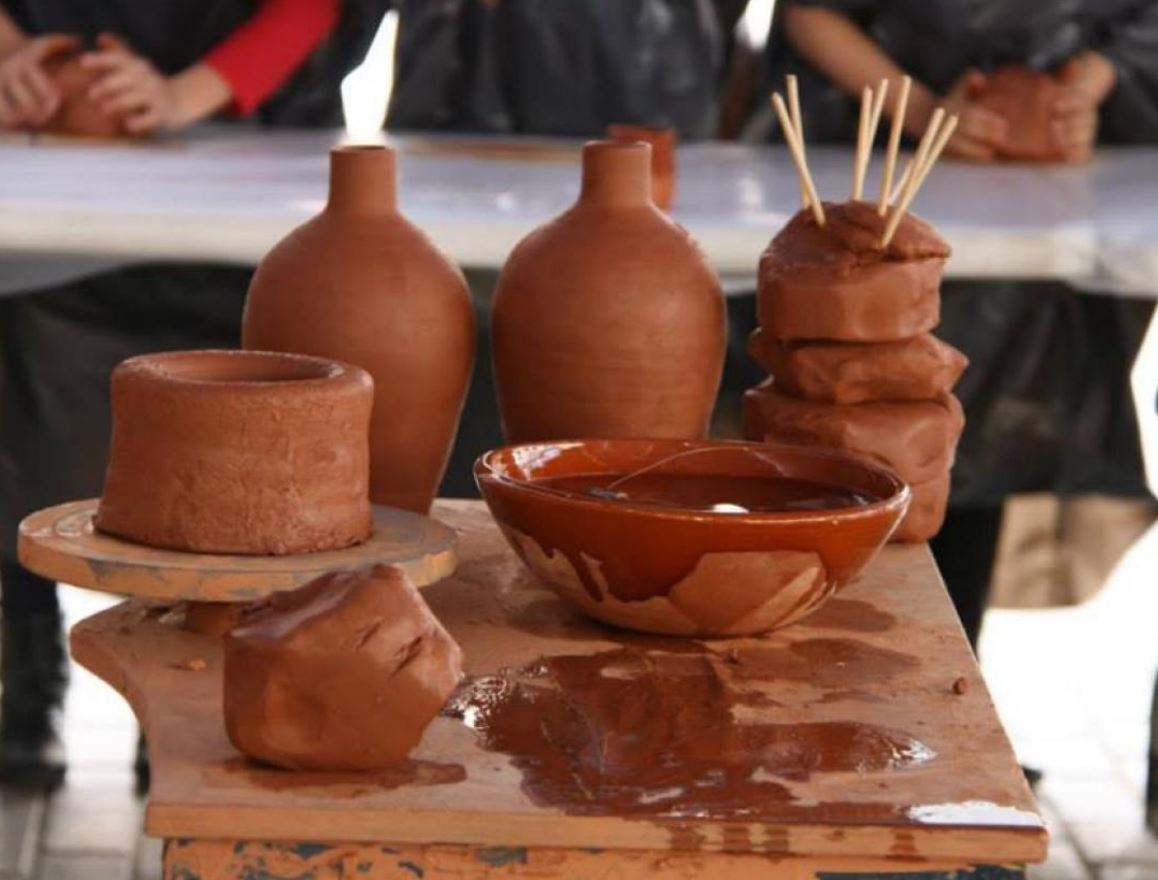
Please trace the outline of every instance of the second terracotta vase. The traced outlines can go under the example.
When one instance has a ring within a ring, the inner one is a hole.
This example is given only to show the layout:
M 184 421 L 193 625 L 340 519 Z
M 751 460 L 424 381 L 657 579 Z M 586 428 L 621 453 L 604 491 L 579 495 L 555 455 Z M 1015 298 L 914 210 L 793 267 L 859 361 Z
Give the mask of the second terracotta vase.
M 371 461 L 370 496 L 373 502 L 426 513 L 443 476 L 470 379 L 476 344 L 474 311 L 462 272 L 395 209 L 395 154 L 387 147 L 338 147 L 332 151 L 329 201 L 323 211 L 277 244 L 260 264 L 249 289 L 243 327 L 245 348 L 295 352 L 333 358 L 361 366 L 372 375 L 375 385 L 370 442 Z
M 523 240 L 512 253 L 502 271 L 495 296 L 492 333 L 494 363 L 503 428 L 508 442 L 601 437 L 697 438 L 706 435 L 720 380 L 726 343 L 725 307 L 719 280 L 690 236 L 657 209 L 651 198 L 650 147 L 641 143 L 595 142 L 584 147 L 582 189 L 576 205 Z

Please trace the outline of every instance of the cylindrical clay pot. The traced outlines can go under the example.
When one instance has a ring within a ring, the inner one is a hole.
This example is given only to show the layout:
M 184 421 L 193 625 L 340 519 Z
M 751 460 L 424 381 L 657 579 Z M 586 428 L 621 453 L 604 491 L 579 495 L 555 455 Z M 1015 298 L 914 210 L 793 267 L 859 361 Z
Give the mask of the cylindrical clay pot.
M 369 376 L 361 369 L 336 362 L 281 353 L 222 351 L 189 351 L 146 355 L 128 359 L 114 370 L 111 382 L 113 426 L 107 472 L 95 523 L 97 530 L 146 545 L 189 552 L 266 555 L 296 554 L 341 549 L 366 539 L 371 533 L 371 513 L 367 495 L 368 471 L 367 436 L 373 390 Z
M 725 307 L 719 280 L 690 236 L 655 207 L 650 194 L 650 149 L 646 144 L 599 142 L 584 147 L 581 195 L 569 210 L 525 238 L 513 251 L 501 273 L 494 302 L 493 333 L 494 364 L 503 426 L 508 443 L 583 437 L 699 438 L 706 433 L 719 385 L 725 349 Z
M 330 196 L 324 211 L 285 237 L 261 262 L 249 289 L 243 327 L 245 348 L 298 352 L 337 358 L 365 368 L 375 380 L 375 393 L 370 435 L 372 501 L 425 513 L 432 503 L 445 468 L 467 390 L 475 353 L 475 318 L 467 285 L 461 271 L 397 211 L 395 193 L 395 153 L 387 147 L 338 147 L 331 152 Z

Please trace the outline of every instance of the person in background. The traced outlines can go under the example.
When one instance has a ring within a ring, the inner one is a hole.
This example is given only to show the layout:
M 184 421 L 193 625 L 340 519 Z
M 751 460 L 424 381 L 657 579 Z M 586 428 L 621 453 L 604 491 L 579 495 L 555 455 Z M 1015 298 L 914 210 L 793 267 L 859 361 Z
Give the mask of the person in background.
M 1057 73 L 1062 89 L 1052 108 L 1051 126 L 1068 162 L 1088 159 L 1097 143 L 1158 142 L 1158 1 L 1150 0 L 1084 0 L 1044 3 L 1033 0 L 786 0 L 780 10 L 770 83 L 779 87 L 785 72 L 799 72 L 808 141 L 853 140 L 862 87 L 909 74 L 914 81 L 904 125 L 909 136 L 918 138 L 938 104 L 961 118 L 947 152 L 974 163 L 994 161 L 1006 134 L 1006 121 L 974 100 L 989 70 L 1009 64 Z M 1062 494 L 1095 493 L 1144 498 L 1145 484 L 1127 375 L 1153 308 L 1150 304 L 1083 295 L 1059 283 L 947 281 L 944 286 L 943 322 L 937 333 L 967 354 L 973 363 L 957 390 L 967 411 L 946 526 L 933 543 L 934 552 L 972 644 L 976 644 L 989 587 L 1005 497 L 1015 492 L 1051 490 Z
M 41 507 L 100 494 L 110 426 L 107 382 L 112 368 L 126 356 L 166 349 L 239 346 L 241 312 L 251 270 L 217 265 L 153 264 L 130 267 L 20 294 L 0 296 L 0 721 L 0 783 L 50 787 L 60 783 L 66 769 L 56 727 L 67 678 L 56 586 L 21 568 L 15 550 L 17 525 L 24 516 Z M 357 0 L 4 0 L 0 4 L 0 128 L 20 129 L 38 126 L 55 110 L 59 97 L 42 67 L 45 58 L 62 48 L 81 47 L 84 65 L 97 75 L 90 96 L 110 111 L 126 115 L 126 128 L 134 134 L 180 130 L 206 118 L 278 126 L 341 125 L 340 81 L 361 60 L 385 9 L 385 3 Z

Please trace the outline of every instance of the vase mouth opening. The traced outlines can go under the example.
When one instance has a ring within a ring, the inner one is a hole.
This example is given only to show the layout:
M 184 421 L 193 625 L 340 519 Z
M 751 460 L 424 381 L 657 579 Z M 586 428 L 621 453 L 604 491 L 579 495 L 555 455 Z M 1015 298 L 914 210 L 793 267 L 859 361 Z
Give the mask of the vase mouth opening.
M 639 140 L 595 140 L 587 142 L 584 146 L 584 154 L 620 154 L 647 153 L 651 152 L 651 146 L 647 141 Z
M 384 144 L 342 144 L 332 148 L 332 152 L 342 154 L 381 153 L 392 152 L 392 148 Z

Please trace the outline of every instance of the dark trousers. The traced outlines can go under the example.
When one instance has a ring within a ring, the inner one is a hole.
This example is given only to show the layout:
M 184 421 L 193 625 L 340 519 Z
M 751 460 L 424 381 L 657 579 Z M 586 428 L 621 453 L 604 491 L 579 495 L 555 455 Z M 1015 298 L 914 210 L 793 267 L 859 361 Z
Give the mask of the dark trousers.
M 100 494 L 110 429 L 108 380 L 113 367 L 128 356 L 163 350 L 238 346 L 241 312 L 251 270 L 233 267 L 192 265 L 147 265 L 120 270 L 30 294 L 0 298 L 0 597 L 0 608 L 7 619 L 36 614 L 57 614 L 54 586 L 22 570 L 16 560 L 16 530 L 21 518 L 42 507 Z

